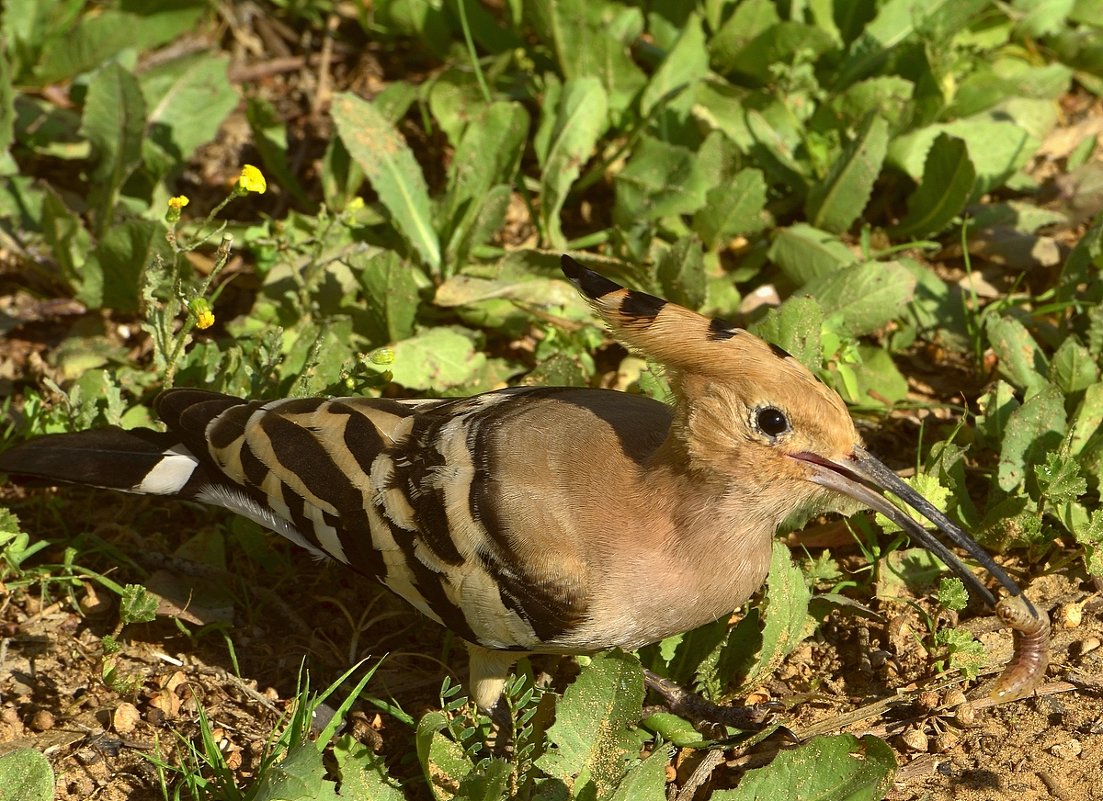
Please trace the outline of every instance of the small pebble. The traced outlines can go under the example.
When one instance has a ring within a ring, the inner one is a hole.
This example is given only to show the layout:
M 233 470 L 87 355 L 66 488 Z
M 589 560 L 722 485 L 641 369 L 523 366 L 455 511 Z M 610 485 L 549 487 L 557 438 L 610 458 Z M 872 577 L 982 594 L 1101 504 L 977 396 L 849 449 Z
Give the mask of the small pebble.
M 1074 603 L 1060 605 L 1056 617 L 1059 626 L 1064 629 L 1069 630 L 1079 627 L 1082 621 L 1083 613 L 1083 608 L 1082 604 Z
M 1100 638 L 1094 635 L 1090 635 L 1080 642 L 1080 655 L 1083 656 L 1099 648 L 1101 644 Z
M 1070 759 L 1078 756 L 1082 753 L 1083 747 L 1080 741 L 1076 739 L 1070 739 L 1064 742 L 1054 745 L 1049 749 L 1051 754 L 1061 759 Z
M 38 710 L 32 715 L 29 726 L 32 730 L 42 732 L 47 731 L 53 728 L 55 724 L 55 719 L 53 714 L 46 710 Z

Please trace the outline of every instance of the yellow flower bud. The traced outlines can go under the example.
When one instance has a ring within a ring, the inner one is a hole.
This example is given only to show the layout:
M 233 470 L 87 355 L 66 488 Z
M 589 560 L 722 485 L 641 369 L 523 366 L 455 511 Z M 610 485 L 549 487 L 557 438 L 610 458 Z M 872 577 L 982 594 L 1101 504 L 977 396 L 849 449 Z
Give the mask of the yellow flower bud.
M 196 319 L 196 327 L 202 330 L 209 328 L 214 324 L 215 320 L 214 314 L 207 299 L 200 297 L 192 300 L 189 304 L 189 309 Z

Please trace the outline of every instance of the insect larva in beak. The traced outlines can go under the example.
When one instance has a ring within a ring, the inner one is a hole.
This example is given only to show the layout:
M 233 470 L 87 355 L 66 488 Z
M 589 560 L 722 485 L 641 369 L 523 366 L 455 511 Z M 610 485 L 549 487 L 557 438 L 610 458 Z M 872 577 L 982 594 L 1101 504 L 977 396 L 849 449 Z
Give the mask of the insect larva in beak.
M 1000 620 L 1013 630 L 1014 644 L 1013 656 L 999 677 L 991 694 L 992 699 L 1002 702 L 1011 701 L 1028 695 L 1041 683 L 1049 662 L 1050 622 L 1046 613 L 1038 611 L 1023 594 L 1003 598 L 996 604 L 995 611 Z

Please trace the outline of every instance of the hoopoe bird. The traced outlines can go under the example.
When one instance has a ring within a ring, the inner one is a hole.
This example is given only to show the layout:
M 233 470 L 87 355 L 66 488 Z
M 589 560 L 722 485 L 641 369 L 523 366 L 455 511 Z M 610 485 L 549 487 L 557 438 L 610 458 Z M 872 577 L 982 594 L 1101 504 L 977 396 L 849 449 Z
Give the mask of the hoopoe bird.
M 0 470 L 19 480 L 77 484 L 198 501 L 235 511 L 307 549 L 377 580 L 468 643 L 471 692 L 480 708 L 493 708 L 518 657 L 527 653 L 585 654 L 618 647 L 629 651 L 716 620 L 744 603 L 765 582 L 775 530 L 797 508 L 816 510 L 840 494 L 883 513 L 936 555 L 991 607 L 993 592 L 938 539 L 882 495 L 887 491 L 921 514 L 1016 597 L 1020 589 L 973 540 L 865 449 L 841 397 L 782 349 L 747 332 L 639 291 L 627 290 L 564 255 L 562 269 L 620 340 L 662 364 L 673 388 L 674 405 L 619 391 L 570 387 L 515 387 L 461 399 L 401 400 L 356 397 L 248 400 L 199 389 L 174 388 L 159 395 L 155 408 L 167 431 L 110 428 L 35 438 L 0 454 Z

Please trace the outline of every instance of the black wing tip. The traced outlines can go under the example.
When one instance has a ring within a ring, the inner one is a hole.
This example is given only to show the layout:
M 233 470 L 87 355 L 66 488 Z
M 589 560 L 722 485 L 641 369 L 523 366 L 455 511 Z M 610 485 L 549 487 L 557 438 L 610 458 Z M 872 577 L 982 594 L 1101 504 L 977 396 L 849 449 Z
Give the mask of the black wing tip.
M 623 287 L 600 274 L 586 267 L 566 253 L 561 256 L 561 269 L 570 282 L 583 294 L 589 298 L 596 300 L 606 295 L 623 289 Z

